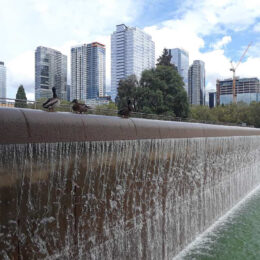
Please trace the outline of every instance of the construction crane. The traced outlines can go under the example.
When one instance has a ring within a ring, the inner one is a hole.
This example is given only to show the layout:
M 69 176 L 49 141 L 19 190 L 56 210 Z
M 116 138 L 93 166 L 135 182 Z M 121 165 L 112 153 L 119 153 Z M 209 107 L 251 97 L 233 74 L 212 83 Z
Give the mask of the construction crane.
M 252 42 L 250 42 L 244 52 L 236 66 L 234 67 L 232 60 L 231 63 L 231 67 L 230 71 L 234 72 L 233 73 L 233 82 L 232 87 L 233 99 L 233 103 L 237 103 L 237 99 L 236 86 L 236 75 L 235 77 L 236 70 L 240 64 L 247 52 L 249 48 L 252 44 Z

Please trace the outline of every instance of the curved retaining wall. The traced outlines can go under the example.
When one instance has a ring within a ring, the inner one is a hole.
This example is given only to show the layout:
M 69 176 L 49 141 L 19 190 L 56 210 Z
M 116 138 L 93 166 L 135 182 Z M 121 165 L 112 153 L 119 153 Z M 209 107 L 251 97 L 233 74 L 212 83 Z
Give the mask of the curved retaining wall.
M 1 122 L 0 127 L 0 143 L 4 144 L 17 143 L 40 143 L 86 141 L 102 141 L 125 140 L 152 139 L 181 138 L 210 137 L 233 136 L 239 136 L 260 135 L 260 130 L 253 128 L 201 124 L 197 123 L 172 122 L 166 121 L 137 119 L 135 118 L 125 119 L 117 117 L 90 115 L 80 115 L 69 113 L 48 113 L 43 111 L 27 109 L 12 109 L 0 108 L 0 118 Z
M 84 115 L 76 115 L 69 113 L 49 113 L 41 111 L 21 109 L 0 109 L 0 259 L 43 259 L 47 258 L 54 259 L 170 259 L 260 183 L 260 130 L 252 128 L 232 127 L 138 119 L 124 119 L 112 117 Z

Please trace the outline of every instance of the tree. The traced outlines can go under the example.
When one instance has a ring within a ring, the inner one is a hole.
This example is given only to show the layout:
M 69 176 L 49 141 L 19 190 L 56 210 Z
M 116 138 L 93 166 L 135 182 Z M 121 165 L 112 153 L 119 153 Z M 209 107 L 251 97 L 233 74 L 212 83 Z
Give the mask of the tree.
M 20 85 L 17 91 L 15 103 L 15 107 L 17 107 L 26 108 L 27 106 L 27 99 L 25 91 L 23 85 Z
M 254 126 L 260 128 L 260 102 L 254 102 L 249 105 L 245 103 L 241 102 L 234 104 L 223 105 L 210 109 L 204 106 L 192 106 L 191 111 L 191 118 L 201 121 L 211 122 L 239 124 L 246 123 L 247 125 Z
M 96 106 L 95 109 L 95 114 L 107 115 L 111 115 L 112 116 L 117 115 L 117 107 L 115 103 L 111 101 L 107 104 L 104 104 Z
M 126 105 L 129 97 L 132 101 L 133 105 L 136 112 L 167 115 L 182 117 L 187 117 L 189 112 L 189 107 L 187 95 L 184 86 L 183 80 L 176 70 L 171 66 L 159 65 L 154 69 L 152 69 L 143 71 L 140 82 L 138 82 L 135 76 L 131 76 L 125 79 L 120 81 L 118 89 L 118 95 L 116 99 L 119 110 Z
M 163 53 L 157 60 L 159 62 L 155 65 L 171 66 L 171 63 L 170 62 L 172 57 L 166 48 L 164 48 Z
M 135 103 L 137 93 L 137 89 L 139 85 L 139 83 L 135 75 L 131 75 L 126 78 L 119 81 L 118 92 L 117 96 L 115 101 L 118 107 L 119 110 L 128 105 L 127 104 L 128 98 L 132 99 L 132 102 Z
M 249 107 L 249 115 L 248 122 L 246 122 L 250 125 L 253 125 L 258 128 L 260 128 L 260 102 L 252 102 Z
M 216 122 L 217 120 L 216 116 L 213 112 L 213 111 L 211 110 L 215 108 L 210 109 L 208 106 L 197 105 L 193 105 L 190 110 L 190 117 L 193 119 L 200 121 L 212 122 Z
M 138 108 L 142 111 L 145 107 L 149 108 L 151 112 L 156 114 L 175 115 L 178 117 L 187 117 L 189 112 L 189 107 L 187 95 L 185 90 L 183 81 L 181 77 L 178 73 L 172 66 L 158 65 L 155 69 L 147 70 L 143 72 L 140 82 L 140 88 L 138 96 L 139 100 L 138 104 Z
M 171 63 L 171 59 L 172 57 L 171 55 L 166 48 L 164 48 L 163 53 L 157 60 L 158 63 L 155 65 L 159 66 L 160 65 L 165 66 L 169 66 L 173 67 L 177 72 L 177 69 L 175 65 Z

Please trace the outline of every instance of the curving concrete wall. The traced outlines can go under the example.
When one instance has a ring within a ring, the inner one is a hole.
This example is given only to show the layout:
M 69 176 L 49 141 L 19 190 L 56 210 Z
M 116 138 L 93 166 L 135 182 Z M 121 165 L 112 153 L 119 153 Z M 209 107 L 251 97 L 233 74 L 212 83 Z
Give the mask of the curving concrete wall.
M 124 119 L 112 117 L 84 115 L 74 115 L 70 113 L 49 113 L 40 111 L 21 109 L 0 109 L 0 259 L 158 259 L 170 259 L 260 183 L 260 130 L 252 128 L 231 127 L 137 119 Z
M 16 109 L 0 108 L 0 117 L 1 121 L 0 128 L 0 143 L 5 144 L 16 143 L 41 143 L 83 141 L 102 141 L 125 140 L 152 139 L 181 138 L 210 137 L 233 136 L 241 136 L 260 135 L 260 130 L 253 128 L 201 124 L 197 123 L 172 122 L 168 121 L 136 119 L 137 118 L 124 119 L 117 117 L 90 115 L 80 115 L 62 112 L 58 113 L 48 113 L 40 110 L 22 109 Z

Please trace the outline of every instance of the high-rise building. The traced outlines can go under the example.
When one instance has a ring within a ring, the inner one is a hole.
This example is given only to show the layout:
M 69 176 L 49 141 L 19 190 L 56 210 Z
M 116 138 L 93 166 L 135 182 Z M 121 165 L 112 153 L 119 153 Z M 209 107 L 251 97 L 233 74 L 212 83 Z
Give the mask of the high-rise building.
M 216 106 L 216 91 L 212 92 L 209 92 L 209 107 L 212 108 Z
M 97 42 L 93 42 L 93 43 L 76 46 L 71 48 L 71 81 L 70 98 L 71 100 L 75 99 L 82 100 L 86 103 L 88 99 L 92 99 L 105 96 L 105 45 Z
M 111 39 L 111 88 L 113 99 L 117 93 L 117 89 L 119 81 L 124 78 L 130 75 L 136 75 L 137 79 L 140 79 L 142 73 L 145 69 L 149 69 L 154 67 L 155 63 L 155 46 L 150 35 L 146 33 L 140 29 L 135 27 L 128 27 L 123 24 L 116 26 L 116 31 L 112 34 Z
M 199 60 L 195 60 L 191 66 L 190 67 L 188 73 L 188 96 L 190 104 L 195 105 L 205 105 L 205 64 L 203 61 Z
M 72 100 L 70 98 L 70 85 L 66 85 L 67 97 L 67 101 L 68 101 Z
M 237 102 L 243 102 L 249 104 L 253 101 L 259 102 L 260 100 L 260 82 L 258 78 L 237 78 L 236 81 L 236 86 Z M 218 105 L 223 104 L 225 105 L 233 102 L 233 80 L 234 79 L 230 78 L 229 79 L 221 80 L 217 80 L 216 84 L 217 94 L 217 103 Z
M 73 100 L 73 99 L 84 100 L 86 103 L 87 95 L 87 46 L 86 44 L 78 46 L 75 46 L 71 48 L 71 80 L 70 95 L 70 99 Z
M 87 99 L 92 99 L 105 96 L 106 89 L 105 88 L 105 84 L 106 78 L 105 78 L 106 56 L 106 52 L 105 45 L 102 44 L 97 42 L 94 42 L 87 45 Z
M 169 54 L 172 56 L 171 61 L 172 65 L 173 63 L 177 68 L 178 72 L 181 76 L 182 77 L 185 84 L 184 88 L 188 94 L 188 79 L 189 61 L 189 56 L 188 52 L 182 49 L 178 48 L 173 48 L 175 49 L 168 49 Z
M 1 103 L 5 103 L 6 93 L 6 67 L 4 66 L 4 62 L 0 61 L 0 98 L 3 98 L 1 99 L 0 100 Z
M 66 100 L 67 98 L 66 88 L 67 82 L 67 56 L 62 54 L 61 52 L 50 48 L 39 46 L 35 52 L 35 100 L 42 98 L 48 98 L 52 96 L 52 88 L 55 87 L 57 94 L 60 99 Z

